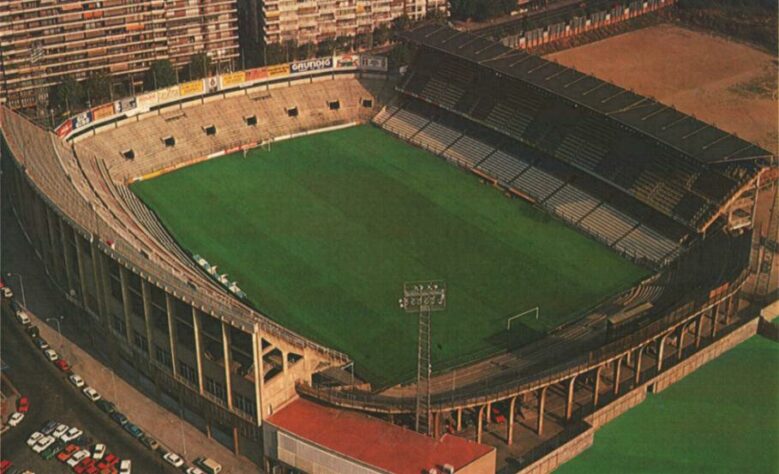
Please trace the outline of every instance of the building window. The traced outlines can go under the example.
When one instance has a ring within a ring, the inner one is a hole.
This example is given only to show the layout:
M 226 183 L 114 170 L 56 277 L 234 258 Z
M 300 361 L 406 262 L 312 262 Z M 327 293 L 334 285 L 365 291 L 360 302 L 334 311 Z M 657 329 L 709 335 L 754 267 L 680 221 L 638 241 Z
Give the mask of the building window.
M 160 363 L 172 370 L 172 362 L 171 355 L 169 351 L 159 346 L 155 345 L 155 359 Z
M 119 316 L 114 315 L 111 320 L 112 322 L 112 327 L 120 336 L 125 337 L 126 333 L 126 326 L 123 318 Z
M 217 382 L 209 377 L 205 377 L 204 382 L 204 386 L 205 390 L 220 399 L 226 402 L 226 396 L 225 387 L 221 383 Z
M 179 372 L 181 376 L 193 385 L 197 385 L 197 374 L 195 369 L 187 364 L 179 360 Z
M 233 398 L 233 403 L 236 408 L 241 411 L 253 417 L 256 417 L 256 406 L 253 400 L 238 393 L 234 393 Z
M 137 348 L 141 350 L 148 355 L 148 339 L 141 333 L 134 329 L 133 339 L 133 343 Z

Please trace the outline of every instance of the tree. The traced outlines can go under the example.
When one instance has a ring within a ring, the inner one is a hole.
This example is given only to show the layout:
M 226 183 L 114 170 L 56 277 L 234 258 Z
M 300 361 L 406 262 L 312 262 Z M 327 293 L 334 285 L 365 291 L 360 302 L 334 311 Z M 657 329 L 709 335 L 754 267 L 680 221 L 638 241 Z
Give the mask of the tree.
M 212 65 L 211 58 L 205 53 L 198 53 L 191 56 L 188 66 L 189 78 L 191 80 L 202 79 L 208 76 L 210 70 Z
M 269 44 L 265 47 L 265 58 L 264 65 L 272 65 L 281 63 L 286 62 L 285 49 L 281 44 L 273 43 Z
M 49 91 L 49 107 L 56 110 L 70 114 L 71 110 L 83 108 L 84 92 L 82 85 L 71 76 L 65 76 L 60 83 L 51 87 Z
M 384 45 L 390 38 L 391 33 L 388 24 L 382 24 L 374 30 L 374 45 L 379 46 Z
M 334 38 L 328 37 L 319 42 L 317 46 L 317 56 L 328 56 L 334 54 L 336 47 L 336 43 Z
M 111 99 L 112 93 L 111 89 L 112 79 L 105 71 L 98 71 L 89 76 L 84 83 L 84 88 L 86 96 L 91 106 L 102 104 L 107 102 Z
M 172 63 L 166 59 L 164 60 L 159 60 L 154 62 L 146 72 L 144 79 L 144 88 L 147 90 L 152 90 L 167 87 L 176 84 L 177 80 L 175 72 Z

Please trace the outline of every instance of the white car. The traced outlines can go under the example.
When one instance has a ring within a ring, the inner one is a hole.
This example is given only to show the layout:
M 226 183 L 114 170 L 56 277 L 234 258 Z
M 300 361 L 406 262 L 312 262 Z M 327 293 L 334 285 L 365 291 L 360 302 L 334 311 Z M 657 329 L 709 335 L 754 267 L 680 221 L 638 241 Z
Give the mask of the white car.
M 28 315 L 25 311 L 20 309 L 16 314 L 16 317 L 19 322 L 24 325 L 28 325 L 32 323 Z
M 70 442 L 74 440 L 83 435 L 83 431 L 75 427 L 71 427 L 67 432 L 59 438 L 64 442 Z
M 184 460 L 177 454 L 172 452 L 169 452 L 163 456 L 163 459 L 170 464 L 177 468 L 179 468 L 184 464 Z
M 32 433 L 30 437 L 29 437 L 27 441 L 27 446 L 32 447 L 36 444 L 38 440 L 44 436 L 42 433 L 36 431 L 36 432 Z
M 9 418 L 7 424 L 10 426 L 14 427 L 18 425 L 23 419 L 25 414 L 17 412 L 14 412 Z
M 60 439 L 70 428 L 70 427 L 64 424 L 59 424 L 51 434 L 54 438 Z
M 185 474 L 206 474 L 204 471 L 197 467 L 188 467 L 185 472 L 187 473 Z
M 67 461 L 67 463 L 70 467 L 74 467 L 80 463 L 85 458 L 89 457 L 89 451 L 85 449 L 82 449 L 73 454 Z
M 123 460 L 122 460 L 119 466 L 119 474 L 131 474 L 132 470 L 132 465 L 131 460 L 127 459 Z
M 76 374 L 72 374 L 68 378 L 71 384 L 73 384 L 76 388 L 80 388 L 84 387 L 85 383 L 84 379 L 80 376 Z
M 87 386 L 82 391 L 84 395 L 92 401 L 95 402 L 101 399 L 101 396 L 94 388 Z
M 49 361 L 53 362 L 59 359 L 59 357 L 57 353 L 52 349 L 46 349 L 44 352 L 45 356 L 47 357 Z
M 95 460 L 101 460 L 104 456 L 106 452 L 106 445 L 101 443 L 99 443 L 94 446 L 92 454 L 92 458 Z
M 57 440 L 51 436 L 46 436 L 39 439 L 32 448 L 35 453 L 40 453 L 53 444 Z

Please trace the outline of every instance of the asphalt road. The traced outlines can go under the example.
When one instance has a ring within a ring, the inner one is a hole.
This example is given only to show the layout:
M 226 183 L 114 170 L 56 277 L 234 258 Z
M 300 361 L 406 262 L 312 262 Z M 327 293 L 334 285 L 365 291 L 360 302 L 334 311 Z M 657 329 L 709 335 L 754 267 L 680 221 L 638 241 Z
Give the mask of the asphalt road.
M 10 367 L 6 373 L 19 391 L 30 398 L 30 410 L 21 424 L 3 435 L 0 447 L 0 456 L 13 462 L 15 466 L 29 468 L 38 473 L 59 473 L 72 472 L 57 460 L 44 461 L 26 445 L 26 438 L 49 420 L 55 420 L 71 426 L 77 426 L 97 442 L 106 443 L 108 450 L 122 459 L 132 459 L 134 472 L 149 473 L 165 472 L 174 473 L 175 469 L 164 464 L 159 455 L 147 449 L 123 430 L 66 380 L 66 376 L 44 358 L 15 319 L 8 317 L 8 312 L 4 311 L 1 323 L 0 344 L 2 348 L 2 358 Z

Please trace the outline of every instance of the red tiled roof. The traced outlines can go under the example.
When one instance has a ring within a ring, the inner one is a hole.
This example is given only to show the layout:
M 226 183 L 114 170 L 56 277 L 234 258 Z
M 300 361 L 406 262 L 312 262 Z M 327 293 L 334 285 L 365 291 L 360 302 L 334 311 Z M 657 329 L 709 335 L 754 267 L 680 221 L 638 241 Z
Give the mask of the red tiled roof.
M 447 434 L 437 440 L 387 422 L 356 413 L 320 405 L 304 399 L 297 399 L 271 416 L 267 421 L 282 430 L 325 448 L 342 454 L 349 458 L 390 472 L 419 474 L 422 470 L 449 464 L 458 470 L 491 452 L 494 448 Z

